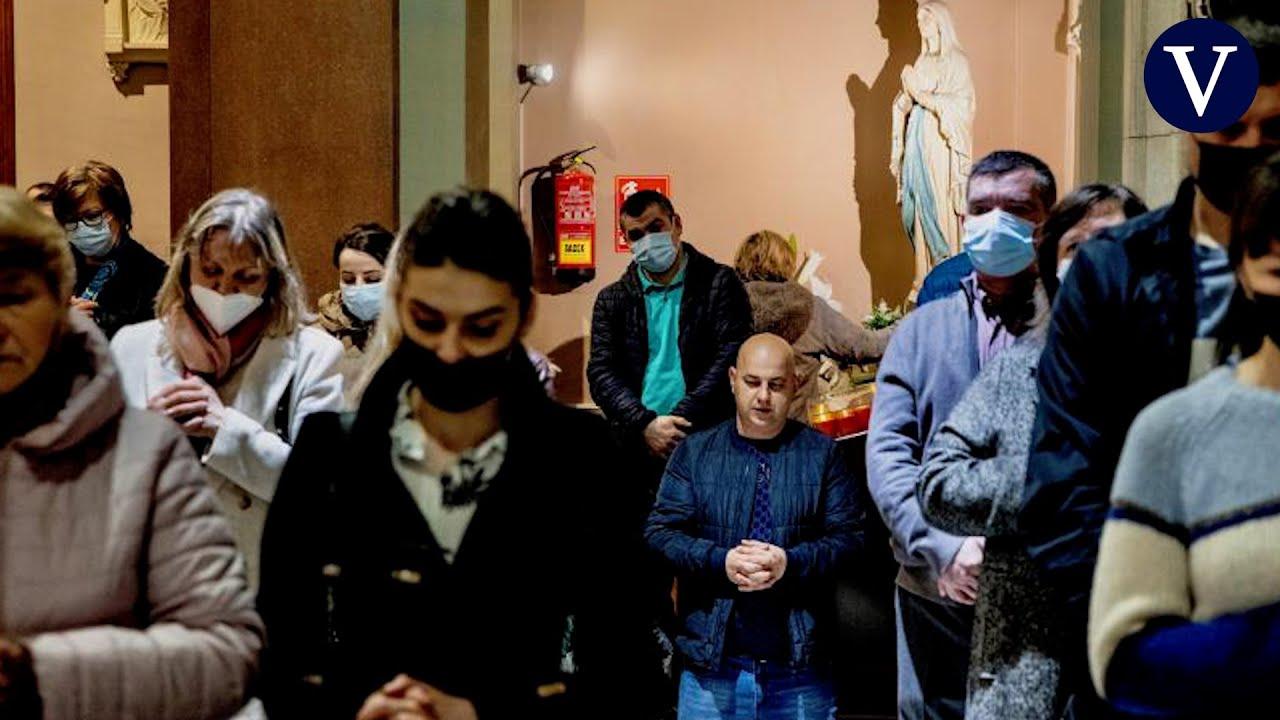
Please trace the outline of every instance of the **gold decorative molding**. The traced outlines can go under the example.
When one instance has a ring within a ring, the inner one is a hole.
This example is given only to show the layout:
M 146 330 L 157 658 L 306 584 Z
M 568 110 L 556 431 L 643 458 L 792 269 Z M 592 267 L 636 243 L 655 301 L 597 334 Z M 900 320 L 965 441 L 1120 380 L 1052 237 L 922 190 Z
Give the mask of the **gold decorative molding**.
M 104 44 L 108 67 L 115 82 L 124 82 L 133 66 L 140 64 L 167 64 L 169 37 L 169 0 L 103 0 L 105 21 L 104 30 Z

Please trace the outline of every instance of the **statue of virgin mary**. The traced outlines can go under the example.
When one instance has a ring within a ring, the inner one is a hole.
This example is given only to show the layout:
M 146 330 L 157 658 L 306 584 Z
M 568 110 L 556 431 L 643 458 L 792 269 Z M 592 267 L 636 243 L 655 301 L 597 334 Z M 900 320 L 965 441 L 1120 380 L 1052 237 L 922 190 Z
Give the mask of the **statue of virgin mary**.
M 915 63 L 902 69 L 902 89 L 893 104 L 893 147 L 890 166 L 897 183 L 903 227 L 914 249 L 915 273 L 912 299 L 931 268 L 961 250 L 962 224 L 966 209 L 966 183 L 972 159 L 972 126 L 975 109 L 975 98 L 968 61 L 958 42 L 949 11 L 940 0 L 928 0 L 919 6 L 917 17 L 922 39 L 922 51 Z

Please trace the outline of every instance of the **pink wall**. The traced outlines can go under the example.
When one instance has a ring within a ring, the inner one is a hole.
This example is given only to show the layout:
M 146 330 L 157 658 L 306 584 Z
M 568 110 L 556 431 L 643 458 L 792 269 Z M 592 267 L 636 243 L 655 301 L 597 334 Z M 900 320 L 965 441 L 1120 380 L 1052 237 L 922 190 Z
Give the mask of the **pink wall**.
M 599 245 L 598 280 L 569 294 L 544 298 L 530 344 L 556 353 L 568 366 L 569 400 L 575 399 L 576 340 L 583 336 L 597 291 L 622 273 L 628 258 L 612 253 L 613 177 L 617 174 L 671 174 L 675 205 L 682 215 L 687 239 L 726 263 L 742 238 L 763 226 L 797 235 L 802 245 L 828 257 L 822 271 L 848 314 L 859 318 L 882 296 L 895 304 L 907 293 L 912 269 L 910 251 L 897 219 L 889 162 L 889 111 L 901 68 L 919 53 L 914 0 L 698 0 L 650 0 L 641 4 L 595 0 L 523 0 L 518 25 L 521 62 L 554 62 L 555 83 L 535 89 L 522 108 L 522 166 L 528 167 L 569 149 L 597 143 L 601 148 L 589 156 L 598 169 Z M 969 53 L 976 87 L 975 153 L 1013 146 L 1039 154 L 1057 170 L 1065 158 L 1066 58 L 1061 39 L 1066 0 L 953 0 L 951 4 L 962 43 Z
M 169 96 L 165 66 L 136 67 L 125 83 L 118 85 L 111 79 L 104 50 L 104 4 L 79 0 L 18 0 L 15 4 L 16 181 L 20 189 L 39 181 L 52 181 L 66 167 L 92 158 L 114 165 L 124 177 L 133 205 L 133 236 L 156 254 L 167 258 L 169 241 Z

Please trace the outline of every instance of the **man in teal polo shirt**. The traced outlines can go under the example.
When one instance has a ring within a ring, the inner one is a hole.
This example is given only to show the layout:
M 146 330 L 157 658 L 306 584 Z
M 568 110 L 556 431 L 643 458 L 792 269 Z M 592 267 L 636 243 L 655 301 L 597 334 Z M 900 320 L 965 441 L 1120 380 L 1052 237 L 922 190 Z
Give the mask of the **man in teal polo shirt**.
M 661 416 L 671 416 L 673 425 L 688 430 L 688 420 L 670 414 L 685 394 L 686 386 L 681 365 L 679 345 L 679 316 L 687 269 L 688 260 L 686 256 L 678 259 L 673 265 L 674 274 L 666 284 L 652 278 L 643 265 L 637 274 L 644 294 L 649 348 L 649 359 L 645 372 L 641 403 Z M 661 273 L 656 276 L 661 279 L 666 273 Z
M 751 334 L 751 310 L 745 290 L 731 268 L 719 264 L 682 240 L 683 222 L 666 196 L 654 191 L 642 191 L 630 196 L 620 209 L 619 222 L 630 243 L 634 258 L 621 279 L 602 290 L 595 303 L 588 375 L 592 397 L 610 421 L 629 456 L 642 464 L 654 491 L 668 456 L 687 435 L 731 417 L 734 407 L 727 376 L 741 343 Z

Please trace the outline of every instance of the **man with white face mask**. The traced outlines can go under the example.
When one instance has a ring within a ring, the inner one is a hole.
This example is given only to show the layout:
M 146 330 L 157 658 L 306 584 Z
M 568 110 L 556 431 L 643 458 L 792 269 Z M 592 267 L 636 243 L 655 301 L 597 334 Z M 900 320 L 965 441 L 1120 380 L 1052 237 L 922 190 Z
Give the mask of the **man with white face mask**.
M 655 491 L 667 457 L 688 434 L 709 427 L 729 417 L 734 406 L 725 378 L 741 343 L 751 334 L 752 318 L 748 295 L 733 270 L 712 260 L 682 240 L 683 224 L 668 198 L 655 191 L 640 191 L 629 197 L 620 210 L 619 224 L 630 242 L 633 261 L 620 280 L 605 288 L 596 299 L 592 328 L 591 354 L 587 370 L 591 393 L 632 458 L 643 465 Z
M 904 719 L 963 718 L 973 613 L 983 556 L 983 538 L 951 536 L 927 524 L 914 490 L 933 436 L 984 365 L 1024 334 L 1047 321 L 1050 308 L 1038 279 L 1034 236 L 1056 199 L 1056 184 L 1050 169 L 1038 158 L 1016 151 L 996 151 L 978 161 L 970 172 L 964 248 L 975 270 L 962 281 L 960 290 L 911 312 L 896 332 L 881 363 L 867 446 L 867 468 L 870 491 L 892 535 L 894 551 L 901 564 L 897 595 L 899 714 Z

